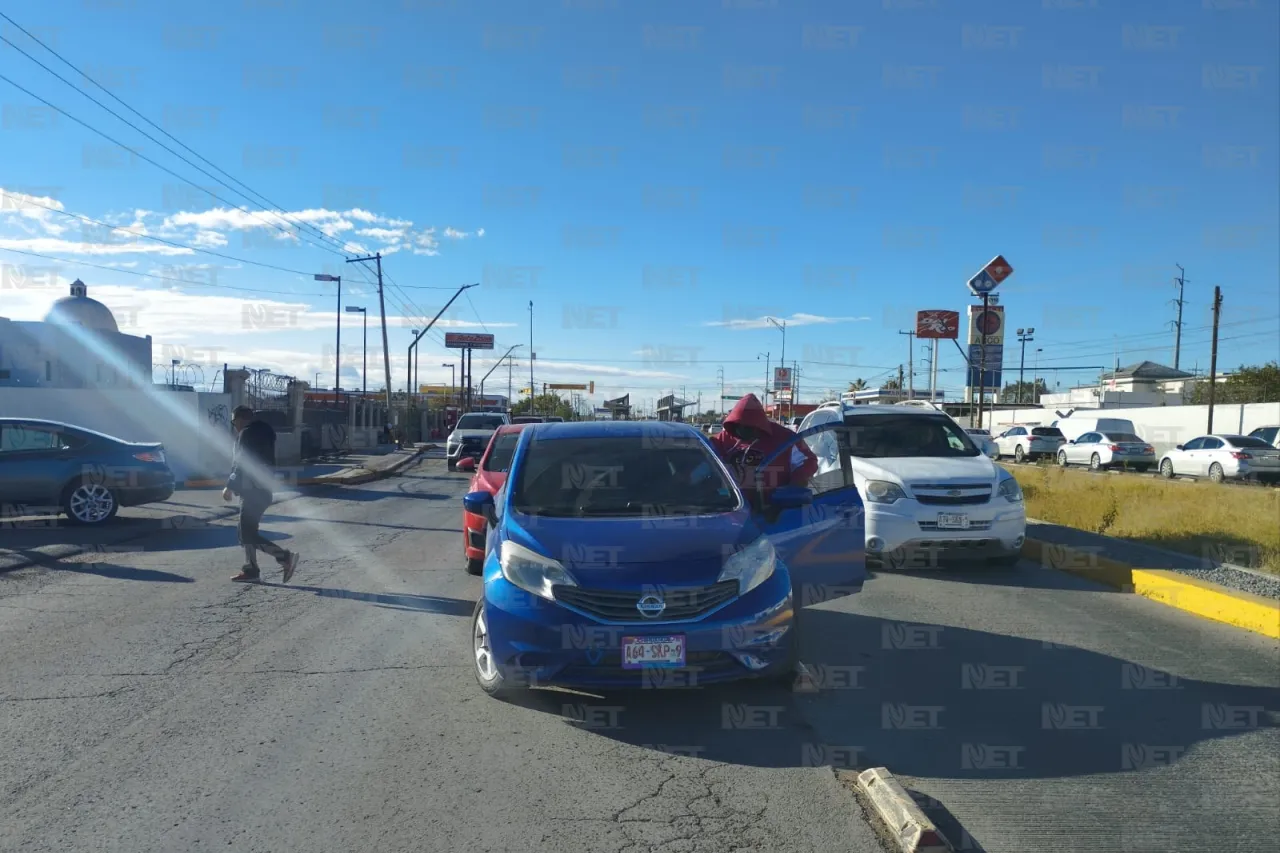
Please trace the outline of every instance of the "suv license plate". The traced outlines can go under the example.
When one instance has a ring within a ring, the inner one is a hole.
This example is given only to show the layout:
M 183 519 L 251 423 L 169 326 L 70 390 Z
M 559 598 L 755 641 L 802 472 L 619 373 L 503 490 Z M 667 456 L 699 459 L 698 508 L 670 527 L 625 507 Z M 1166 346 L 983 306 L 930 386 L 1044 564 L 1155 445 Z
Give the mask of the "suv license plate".
M 624 669 L 635 669 L 651 667 L 684 667 L 686 658 L 684 635 L 660 637 L 622 637 L 622 664 Z
M 940 529 L 950 529 L 967 530 L 970 526 L 968 515 L 958 514 L 939 514 L 937 518 L 937 527 Z

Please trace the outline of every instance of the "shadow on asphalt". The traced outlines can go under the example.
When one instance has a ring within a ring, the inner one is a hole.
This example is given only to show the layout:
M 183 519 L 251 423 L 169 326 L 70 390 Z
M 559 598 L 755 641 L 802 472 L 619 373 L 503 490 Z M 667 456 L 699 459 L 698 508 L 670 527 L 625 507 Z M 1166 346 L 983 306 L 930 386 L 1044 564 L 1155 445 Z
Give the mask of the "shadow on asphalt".
M 436 500 L 449 500 L 450 496 L 440 494 L 407 492 L 400 489 L 385 491 L 380 491 L 352 486 L 341 486 L 335 485 L 322 487 L 311 496 L 320 497 L 329 500 L 340 500 L 354 502 L 368 502 L 391 498 L 416 498 Z
M 974 562 L 945 564 L 932 568 L 891 569 L 881 568 L 868 572 L 868 581 L 878 575 L 893 575 L 919 577 L 923 580 L 1032 589 L 1075 590 L 1106 593 L 1118 593 L 1122 591 L 1065 572 L 1046 568 L 1025 560 L 1017 567 L 992 566 Z
M 446 597 L 412 594 L 387 594 L 359 592 L 345 589 L 262 582 L 259 586 L 273 587 L 310 592 L 320 597 L 346 599 L 368 602 L 384 608 L 432 613 L 451 616 L 470 617 L 475 608 L 475 602 Z
M 193 583 L 193 578 L 164 571 L 123 566 L 105 562 L 82 562 L 59 559 L 39 552 L 14 548 L 13 552 L 31 561 L 34 565 L 53 570 L 120 580 L 151 582 Z M 135 550 L 123 546 L 117 547 L 109 546 L 111 550 L 103 550 L 103 554 Z
M 1173 765 L 1199 744 L 1275 726 L 1268 714 L 1280 707 L 1280 689 L 1188 679 L 1078 647 L 935 624 L 912 624 L 810 607 L 805 613 L 800 655 L 811 673 L 816 693 L 758 682 L 684 690 L 589 691 L 592 698 L 559 691 L 534 690 L 514 701 L 519 706 L 565 718 L 566 723 L 606 738 L 648 749 L 735 764 L 770 767 L 830 766 L 854 771 L 884 765 L 899 777 L 963 779 L 1038 779 L 1126 773 Z M 943 804 L 931 803 L 932 811 L 945 817 Z

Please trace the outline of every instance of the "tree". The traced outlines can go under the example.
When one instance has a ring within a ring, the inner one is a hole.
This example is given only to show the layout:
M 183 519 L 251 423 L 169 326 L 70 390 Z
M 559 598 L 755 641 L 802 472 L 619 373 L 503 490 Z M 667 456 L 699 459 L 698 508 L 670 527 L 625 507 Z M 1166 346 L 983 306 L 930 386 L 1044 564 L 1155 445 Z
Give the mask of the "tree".
M 896 377 L 887 379 L 881 383 L 881 388 L 887 390 L 900 390 L 903 384 L 902 380 Z
M 867 383 L 865 379 L 858 378 L 849 383 L 848 392 L 855 393 L 867 389 Z
M 1241 366 L 1235 372 L 1220 379 L 1215 390 L 1215 403 L 1259 403 L 1280 401 L 1280 363 L 1273 361 L 1262 365 L 1251 367 Z M 1208 404 L 1209 382 L 1206 380 L 1195 383 L 1190 399 L 1193 404 Z
M 1048 388 L 1043 379 L 1037 379 L 1034 384 L 1029 381 L 1015 382 L 1005 385 L 999 396 L 999 403 L 1011 403 L 1038 404 L 1042 394 L 1048 393 Z
M 573 419 L 574 412 L 570 403 L 556 395 L 548 393 L 535 396 L 534 402 L 535 409 L 533 414 L 540 417 L 557 416 L 567 420 Z M 513 415 L 528 415 L 530 407 L 529 399 L 525 398 L 513 404 L 511 410 Z

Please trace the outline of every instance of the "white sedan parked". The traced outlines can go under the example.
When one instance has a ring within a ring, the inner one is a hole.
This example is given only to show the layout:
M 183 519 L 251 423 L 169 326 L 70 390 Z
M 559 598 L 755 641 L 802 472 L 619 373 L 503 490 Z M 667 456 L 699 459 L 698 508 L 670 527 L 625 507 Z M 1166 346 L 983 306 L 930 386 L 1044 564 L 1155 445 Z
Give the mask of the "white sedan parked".
M 1205 477 L 1214 482 L 1221 482 L 1226 479 L 1256 479 L 1270 483 L 1280 482 L 1280 451 L 1258 438 L 1228 434 L 1216 434 L 1198 437 L 1166 453 L 1160 463 L 1160 472 L 1166 479 L 1181 476 L 1198 478 Z
M 1117 465 L 1134 468 L 1139 471 L 1148 471 L 1155 463 L 1155 449 L 1135 434 L 1120 432 L 1089 432 L 1061 446 L 1057 455 L 1058 464 L 1063 467 L 1073 464 L 1087 464 L 1091 470 L 1098 471 Z

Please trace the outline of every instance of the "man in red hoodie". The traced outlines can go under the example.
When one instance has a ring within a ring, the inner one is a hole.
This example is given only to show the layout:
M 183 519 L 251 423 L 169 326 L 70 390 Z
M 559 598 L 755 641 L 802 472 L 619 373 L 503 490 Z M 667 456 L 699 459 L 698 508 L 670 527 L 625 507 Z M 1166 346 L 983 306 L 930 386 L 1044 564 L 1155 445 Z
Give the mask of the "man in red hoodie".
M 806 486 L 818 468 L 817 458 L 802 440 L 780 455 L 761 471 L 758 484 L 755 475 L 755 469 L 763 460 L 797 435 L 792 430 L 769 420 L 759 399 L 752 393 L 737 402 L 724 421 L 724 430 L 709 439 L 719 455 L 734 472 L 739 483 L 754 505 L 757 500 L 757 486 L 761 487 L 766 505 L 773 490 L 780 486 Z

